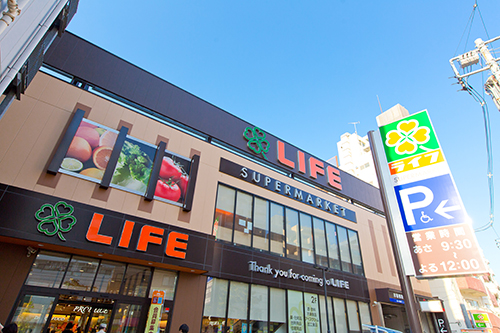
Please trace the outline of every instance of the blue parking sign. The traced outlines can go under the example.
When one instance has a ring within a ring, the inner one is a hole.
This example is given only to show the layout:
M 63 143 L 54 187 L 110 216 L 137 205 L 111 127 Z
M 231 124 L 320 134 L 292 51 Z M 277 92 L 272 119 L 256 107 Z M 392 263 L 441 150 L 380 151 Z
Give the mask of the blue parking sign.
M 433 228 L 462 223 L 467 223 L 467 216 L 462 204 L 459 196 L 450 174 L 440 176 L 394 187 L 400 211 L 403 218 L 405 232 Z

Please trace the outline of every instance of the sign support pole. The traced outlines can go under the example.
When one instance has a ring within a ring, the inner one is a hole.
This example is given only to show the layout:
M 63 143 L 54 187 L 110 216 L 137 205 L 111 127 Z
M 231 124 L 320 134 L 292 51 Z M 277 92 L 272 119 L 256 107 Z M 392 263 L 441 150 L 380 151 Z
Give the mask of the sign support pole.
M 423 333 L 420 319 L 419 310 L 411 283 L 410 277 L 405 274 L 403 267 L 403 261 L 400 252 L 393 225 L 393 221 L 390 212 L 388 204 L 387 189 L 384 183 L 381 169 L 380 154 L 375 143 L 374 131 L 369 131 L 368 134 L 369 140 L 371 147 L 381 195 L 383 206 L 386 213 L 386 217 L 389 234 L 391 241 L 393 253 L 395 258 L 397 271 L 405 303 L 406 312 L 408 317 L 410 328 L 412 333 Z M 383 152 L 383 147 L 379 149 Z

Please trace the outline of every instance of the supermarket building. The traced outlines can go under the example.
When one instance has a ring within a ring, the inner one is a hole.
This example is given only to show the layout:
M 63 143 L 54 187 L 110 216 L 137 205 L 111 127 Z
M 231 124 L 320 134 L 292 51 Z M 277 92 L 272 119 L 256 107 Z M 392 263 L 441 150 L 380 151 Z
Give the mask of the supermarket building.
M 43 69 L 36 75 L 20 101 L 14 101 L 0 120 L 0 264 L 3 269 L 0 286 L 0 322 L 17 322 L 21 332 L 60 332 L 72 321 L 74 332 L 95 332 L 100 324 L 107 324 L 109 332 L 175 332 L 182 323 L 188 324 L 192 332 L 323 332 L 361 332 L 363 324 L 382 324 L 402 330 L 408 328 L 379 190 L 269 133 L 263 124 L 248 123 L 69 33 L 55 40 L 45 56 Z M 421 300 L 432 297 L 427 282 L 414 280 L 413 287 Z M 426 332 L 436 332 L 435 316 L 422 312 L 422 323 Z

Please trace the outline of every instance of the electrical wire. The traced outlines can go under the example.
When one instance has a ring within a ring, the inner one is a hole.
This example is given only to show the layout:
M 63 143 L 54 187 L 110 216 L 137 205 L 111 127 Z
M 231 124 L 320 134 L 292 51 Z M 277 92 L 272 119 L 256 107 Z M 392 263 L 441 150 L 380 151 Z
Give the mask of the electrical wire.
M 497 236 L 498 237 L 497 231 L 493 228 L 494 218 L 494 193 L 493 170 L 493 158 L 492 154 L 491 133 L 490 127 L 489 112 L 488 107 L 484 99 L 468 82 L 467 78 L 462 81 L 464 87 L 474 99 L 476 101 L 480 104 L 483 112 L 483 118 L 485 130 L 485 135 L 487 155 L 487 175 L 488 179 L 489 199 L 490 208 L 489 221 L 488 223 L 482 226 L 475 229 L 474 231 L 479 232 L 492 228 Z
M 470 32 L 472 27 L 472 23 L 474 19 L 475 11 L 477 7 L 477 1 L 476 1 L 473 7 L 473 9 L 469 17 L 469 19 L 467 23 L 463 33 L 457 46 L 457 48 L 455 51 L 454 56 L 456 56 L 461 43 L 464 36 L 466 32 L 468 27 L 469 27 L 469 32 L 467 36 L 467 40 L 464 46 L 464 51 L 465 53 L 465 48 L 467 44 L 468 39 L 470 35 Z

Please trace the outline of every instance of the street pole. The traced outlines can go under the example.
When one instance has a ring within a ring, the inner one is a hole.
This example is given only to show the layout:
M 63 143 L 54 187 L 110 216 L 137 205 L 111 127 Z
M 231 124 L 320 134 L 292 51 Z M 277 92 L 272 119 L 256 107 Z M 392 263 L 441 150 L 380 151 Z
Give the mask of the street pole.
M 476 49 L 450 59 L 450 64 L 455 74 L 455 76 L 464 89 L 469 91 L 470 86 L 465 78 L 485 71 L 490 70 L 492 74 L 486 81 L 484 85 L 485 90 L 492 98 L 497 108 L 500 112 L 500 67 L 498 63 L 500 59 L 493 56 L 488 48 L 488 45 L 496 41 L 500 40 L 500 35 L 494 38 L 486 41 L 484 41 L 480 38 L 475 40 Z M 481 55 L 484 60 L 481 64 L 482 68 L 472 71 L 472 66 L 479 64 L 479 55 Z M 461 74 L 455 65 L 456 62 L 463 69 L 470 67 L 470 69 Z
M 374 131 L 369 131 L 368 135 L 378 180 L 379 184 L 382 201 L 386 217 L 388 229 L 390 237 L 398 275 L 405 303 L 406 312 L 408 317 L 410 328 L 412 333 L 423 333 L 420 319 L 419 310 L 411 283 L 410 277 L 405 274 L 403 267 L 403 261 L 399 250 L 399 246 L 394 228 L 392 216 L 388 202 L 389 202 L 387 194 L 388 189 L 384 181 L 381 160 L 381 154 L 378 149 L 381 146 L 376 144 L 377 141 L 374 135 Z
M 328 310 L 327 290 L 326 277 L 326 271 L 328 271 L 328 269 L 327 267 L 323 267 L 318 265 L 314 265 L 314 268 L 319 269 L 321 269 L 323 274 L 323 281 L 325 300 L 325 309 L 326 315 L 327 329 L 327 333 L 330 333 L 330 326 Z

